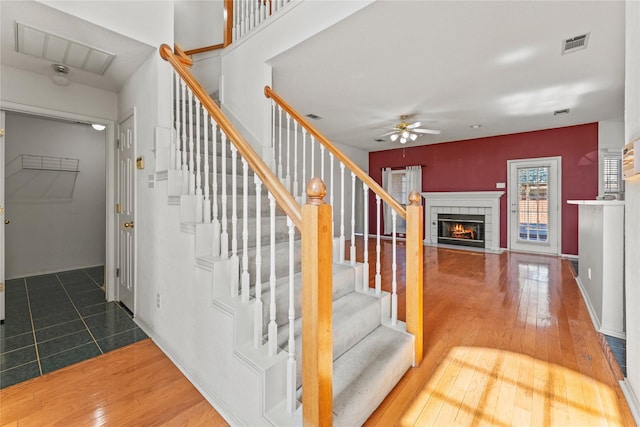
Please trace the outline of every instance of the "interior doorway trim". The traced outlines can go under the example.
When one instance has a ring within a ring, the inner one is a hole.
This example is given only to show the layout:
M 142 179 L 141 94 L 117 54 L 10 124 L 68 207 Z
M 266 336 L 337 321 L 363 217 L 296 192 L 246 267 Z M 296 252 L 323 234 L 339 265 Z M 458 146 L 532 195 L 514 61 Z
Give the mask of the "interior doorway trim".
M 115 275 L 115 223 L 116 219 L 114 207 L 115 201 L 115 121 L 107 119 L 27 105 L 4 101 L 0 101 L 0 109 L 7 111 L 22 113 L 51 118 L 82 122 L 83 123 L 94 123 L 106 125 L 105 155 L 106 185 L 106 210 L 105 217 L 106 221 L 105 238 L 105 294 L 108 301 L 112 301 L 116 298 Z

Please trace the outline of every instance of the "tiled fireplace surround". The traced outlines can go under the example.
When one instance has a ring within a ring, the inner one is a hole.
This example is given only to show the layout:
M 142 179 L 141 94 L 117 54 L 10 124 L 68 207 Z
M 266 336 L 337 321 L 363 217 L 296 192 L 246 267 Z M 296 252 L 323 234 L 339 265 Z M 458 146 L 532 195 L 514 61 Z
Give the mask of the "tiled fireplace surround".
M 474 191 L 472 192 L 423 192 L 425 215 L 425 244 L 438 245 L 438 214 L 479 214 L 485 216 L 485 250 L 500 252 L 500 197 L 504 196 L 504 191 Z

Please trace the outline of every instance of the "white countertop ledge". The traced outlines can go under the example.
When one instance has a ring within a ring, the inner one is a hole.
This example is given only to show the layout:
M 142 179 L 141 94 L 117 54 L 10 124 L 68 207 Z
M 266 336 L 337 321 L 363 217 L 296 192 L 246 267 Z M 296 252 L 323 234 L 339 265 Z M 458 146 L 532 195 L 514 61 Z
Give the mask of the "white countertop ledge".
M 620 200 L 567 200 L 567 204 L 580 205 L 624 205 L 626 201 Z

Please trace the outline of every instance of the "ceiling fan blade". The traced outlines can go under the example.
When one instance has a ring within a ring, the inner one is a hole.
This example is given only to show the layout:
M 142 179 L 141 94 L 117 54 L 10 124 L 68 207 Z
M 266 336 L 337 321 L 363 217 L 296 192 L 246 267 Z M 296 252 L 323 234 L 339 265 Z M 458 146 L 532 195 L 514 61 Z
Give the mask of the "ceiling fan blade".
M 407 126 L 407 129 L 412 129 L 420 127 L 421 123 L 422 122 L 418 121 L 416 122 L 411 124 Z
M 398 132 L 397 129 L 383 134 L 381 135 L 379 136 L 381 137 L 390 135 Z
M 412 129 L 411 132 L 413 132 L 423 134 L 432 134 L 436 135 L 441 133 L 441 131 L 440 130 L 428 129 Z

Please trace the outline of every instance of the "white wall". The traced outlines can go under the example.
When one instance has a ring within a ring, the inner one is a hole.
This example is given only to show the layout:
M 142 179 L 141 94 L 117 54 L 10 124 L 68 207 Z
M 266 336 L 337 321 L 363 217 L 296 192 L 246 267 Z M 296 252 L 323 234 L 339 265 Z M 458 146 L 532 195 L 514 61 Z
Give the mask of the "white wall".
M 152 46 L 158 47 L 163 43 L 173 44 L 173 2 L 148 0 L 140 1 L 117 1 L 113 0 L 105 1 L 51 1 L 43 0 L 42 3 L 82 19 Z
M 268 25 L 241 41 L 233 44 L 222 53 L 222 90 L 221 99 L 225 109 L 229 110 L 245 126 L 248 133 L 244 136 L 252 143 L 266 144 L 269 124 L 269 102 L 264 95 L 264 85 L 272 85 L 270 67 L 267 62 L 273 57 L 336 23 L 368 5 L 373 0 L 362 0 L 358 1 L 304 1 L 294 2 L 273 16 L 278 19 L 278 25 Z
M 6 158 L 6 217 L 12 221 L 6 228 L 6 278 L 15 278 L 105 264 L 105 132 L 98 132 L 88 126 L 36 117 L 7 113 L 6 120 L 5 154 Z M 79 159 L 79 173 L 22 170 L 19 154 L 29 154 Z
M 49 77 L 27 71 L 5 66 L 0 66 L 0 99 L 4 109 L 16 104 L 20 106 L 32 106 L 40 108 L 92 117 L 100 119 L 115 120 L 117 113 L 117 95 L 111 92 L 75 83 L 65 87 L 55 85 Z
M 175 22 L 175 43 L 179 45 L 183 50 L 195 49 L 223 43 L 225 26 L 224 19 L 224 1 L 177 0 L 174 2 Z
M 627 399 L 632 407 L 636 423 L 640 424 L 640 405 L 638 399 L 640 395 L 640 238 L 640 178 L 639 174 L 626 182 L 625 239 L 625 279 L 626 301 L 626 346 L 627 374 L 626 385 Z M 640 136 L 640 2 L 627 0 L 626 5 L 626 42 L 625 99 L 625 136 L 626 142 L 631 142 Z

